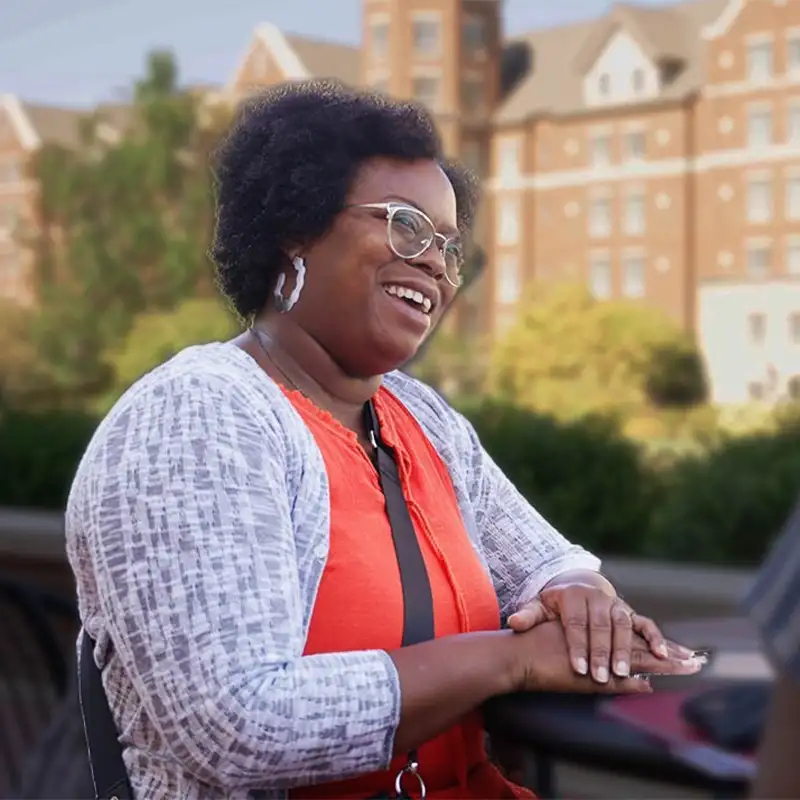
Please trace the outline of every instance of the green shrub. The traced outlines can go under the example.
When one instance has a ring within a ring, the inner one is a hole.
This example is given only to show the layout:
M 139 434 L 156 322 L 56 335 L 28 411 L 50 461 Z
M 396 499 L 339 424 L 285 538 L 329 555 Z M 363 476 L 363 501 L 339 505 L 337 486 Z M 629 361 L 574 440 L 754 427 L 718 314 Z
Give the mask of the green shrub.
M 593 550 L 607 554 L 637 554 L 642 547 L 652 495 L 652 478 L 643 468 L 637 447 L 623 437 L 614 423 L 597 418 L 565 423 L 515 407 L 495 402 L 487 402 L 463 410 L 475 427 L 485 448 L 521 492 L 550 522 L 571 539 Z
M 663 477 L 663 493 L 654 508 L 647 537 L 646 556 L 674 560 L 739 565 L 753 565 L 759 562 L 785 521 L 800 492 L 800 428 L 786 427 L 774 433 L 762 433 L 723 441 L 703 456 L 691 456 L 677 462 Z
M 56 510 L 63 510 L 75 471 L 98 421 L 90 416 L 74 412 L 56 411 L 31 413 L 12 410 L 0 411 L 0 506 L 23 507 Z

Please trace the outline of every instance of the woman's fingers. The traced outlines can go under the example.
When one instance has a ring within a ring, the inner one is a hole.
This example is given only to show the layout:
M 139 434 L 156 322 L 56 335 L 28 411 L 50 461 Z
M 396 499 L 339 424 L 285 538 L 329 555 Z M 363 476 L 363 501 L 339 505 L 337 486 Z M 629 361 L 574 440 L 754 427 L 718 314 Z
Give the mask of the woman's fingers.
M 595 593 L 587 598 L 587 608 L 588 612 L 590 661 L 592 677 L 599 683 L 604 684 L 608 682 L 610 675 L 613 630 L 612 615 L 613 597 L 600 593 Z
M 667 675 L 692 675 L 698 673 L 706 663 L 705 657 L 699 656 L 657 656 L 645 648 L 634 648 L 632 652 L 632 673 L 636 673 Z
M 537 625 L 552 619 L 552 615 L 538 598 L 528 603 L 517 612 L 508 617 L 508 627 L 518 633 L 522 633 L 529 630 Z
M 613 629 L 613 642 L 612 671 L 618 677 L 626 677 L 630 676 L 631 650 L 633 638 L 633 613 L 627 605 L 618 599 L 611 607 L 611 618 Z
M 667 658 L 669 653 L 666 641 L 658 626 L 652 619 L 633 613 L 632 616 L 632 625 L 633 631 L 637 633 L 647 641 L 653 654 L 662 658 Z

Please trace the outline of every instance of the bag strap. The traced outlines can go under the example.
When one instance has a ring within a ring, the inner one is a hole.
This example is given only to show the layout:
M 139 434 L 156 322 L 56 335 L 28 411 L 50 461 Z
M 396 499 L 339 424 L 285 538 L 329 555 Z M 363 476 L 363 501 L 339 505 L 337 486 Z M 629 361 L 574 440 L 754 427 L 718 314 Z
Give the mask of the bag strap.
M 408 646 L 435 639 L 434 611 L 431 585 L 417 536 L 403 492 L 394 451 L 381 438 L 379 421 L 372 401 L 365 404 L 365 421 L 368 434 L 375 449 L 376 462 L 381 488 L 383 492 L 401 579 L 403 602 L 403 624 L 402 647 Z M 416 750 L 409 752 L 407 765 L 398 775 L 395 782 L 395 795 L 400 798 L 408 797 L 402 785 L 404 776 L 409 774 L 417 781 L 422 797 L 426 796 L 426 787 L 418 771 L 418 757 Z
M 90 766 L 95 793 L 95 800 L 134 800 L 123 758 L 117 730 L 103 685 L 101 673 L 94 659 L 94 642 L 84 629 L 81 635 L 78 691 Z
M 400 573 L 404 607 L 404 618 L 402 646 L 417 644 L 434 638 L 434 615 L 431 585 L 418 540 L 402 488 L 394 453 L 381 439 L 379 423 L 373 404 L 369 402 L 366 407 L 367 429 L 376 452 L 377 467 L 381 486 L 384 496 Z
M 384 497 L 400 574 L 404 607 L 402 646 L 408 646 L 431 640 L 435 637 L 433 598 L 430 581 L 402 487 L 394 453 L 381 438 L 379 421 L 372 401 L 365 405 L 365 421 L 368 434 L 375 449 L 377 470 Z M 79 692 L 81 709 L 96 800 L 132 800 L 133 796 L 124 762 L 116 728 L 103 685 L 101 673 L 94 660 L 94 642 L 84 629 L 81 638 L 79 669 Z M 417 753 L 413 750 L 408 757 L 408 767 L 397 777 L 396 792 L 402 797 L 401 779 L 404 773 L 415 774 L 424 793 L 424 786 L 417 772 Z

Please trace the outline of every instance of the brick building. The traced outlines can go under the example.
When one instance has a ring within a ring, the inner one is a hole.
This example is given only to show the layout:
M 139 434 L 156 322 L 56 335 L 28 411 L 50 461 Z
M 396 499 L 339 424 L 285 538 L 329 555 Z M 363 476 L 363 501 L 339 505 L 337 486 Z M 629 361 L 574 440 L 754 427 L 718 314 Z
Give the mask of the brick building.
M 289 35 L 268 23 L 256 29 L 224 91 L 233 100 L 278 81 L 320 76 L 376 87 L 398 97 L 416 97 L 434 110 L 448 150 L 463 159 L 486 180 L 487 194 L 477 235 L 488 256 L 485 274 L 463 298 L 455 323 L 464 333 L 500 330 L 509 323 L 526 284 L 537 279 L 584 281 L 599 298 L 626 297 L 663 310 L 696 336 L 705 354 L 715 399 L 727 403 L 800 394 L 800 0 L 693 0 L 656 6 L 616 5 L 602 18 L 533 32 L 510 39 L 502 37 L 502 0 L 363 0 L 362 46 L 354 47 Z M 3 231 L 13 217 L 16 197 L 35 188 L 20 186 L 20 156 L 54 133 L 59 110 L 35 108 L 8 96 L 0 102 L 0 285 L 23 287 L 20 262 Z

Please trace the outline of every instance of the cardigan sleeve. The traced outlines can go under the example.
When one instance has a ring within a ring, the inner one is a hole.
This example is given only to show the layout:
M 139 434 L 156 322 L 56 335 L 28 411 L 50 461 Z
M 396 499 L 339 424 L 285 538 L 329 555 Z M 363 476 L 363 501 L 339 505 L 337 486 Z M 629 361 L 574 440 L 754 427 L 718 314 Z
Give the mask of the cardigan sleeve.
M 573 569 L 600 570 L 601 561 L 578 545 L 568 541 L 523 497 L 482 446 L 472 425 L 460 414 L 451 410 L 461 463 L 481 542 L 499 600 L 503 618 L 507 617 L 532 598 L 550 581 L 560 574 Z
M 277 424 L 254 414 L 245 388 L 233 386 L 221 376 L 173 373 L 163 380 L 144 380 L 102 425 L 82 464 L 68 517 L 68 540 L 80 539 L 88 563 L 74 562 L 83 609 L 88 594 L 92 623 L 107 632 L 130 686 L 109 687 L 112 709 L 133 688 L 145 712 L 179 766 L 203 782 L 228 790 L 236 788 L 282 789 L 334 780 L 388 767 L 400 711 L 399 678 L 387 653 L 372 651 L 302 656 L 305 634 L 293 518 L 302 513 L 303 468 Z

